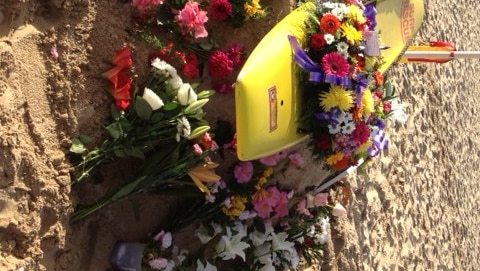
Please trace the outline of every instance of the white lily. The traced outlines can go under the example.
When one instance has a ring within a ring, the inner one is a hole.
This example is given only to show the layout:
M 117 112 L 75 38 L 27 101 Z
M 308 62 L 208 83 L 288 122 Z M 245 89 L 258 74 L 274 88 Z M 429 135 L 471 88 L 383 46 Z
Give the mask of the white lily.
M 405 124 L 407 117 L 404 111 L 404 107 L 397 98 L 395 98 L 391 100 L 391 102 L 392 118 L 396 121 L 402 124 Z
M 181 105 L 185 106 L 193 102 L 197 101 L 197 95 L 193 89 L 192 89 L 191 85 L 187 83 L 183 83 L 178 89 L 177 94 L 177 99 Z
M 162 99 L 152 90 L 148 88 L 145 88 L 144 91 L 142 98 L 147 102 L 154 111 L 159 109 L 164 106 L 164 103 Z
M 216 254 L 224 260 L 236 259 L 236 256 L 240 256 L 244 261 L 246 256 L 244 250 L 250 247 L 247 243 L 242 241 L 241 239 L 246 236 L 246 232 L 239 232 L 233 236 L 231 228 L 226 228 L 226 235 L 222 236 L 219 242 L 216 246 Z
M 217 271 L 217 267 L 211 264 L 207 261 L 205 267 L 203 264 L 198 258 L 197 260 L 197 266 L 196 271 Z
M 277 234 L 273 233 L 272 236 L 272 250 L 275 251 L 287 251 L 291 253 L 294 248 L 294 243 L 286 240 L 288 236 L 289 235 L 285 232 L 281 232 Z

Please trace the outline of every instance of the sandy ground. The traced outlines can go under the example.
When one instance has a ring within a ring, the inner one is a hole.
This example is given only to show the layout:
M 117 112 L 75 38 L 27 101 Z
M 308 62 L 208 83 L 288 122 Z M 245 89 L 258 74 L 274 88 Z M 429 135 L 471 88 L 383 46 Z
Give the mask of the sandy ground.
M 69 225 L 68 216 L 75 203 L 90 200 L 102 193 L 102 185 L 71 189 L 67 153 L 70 138 L 79 131 L 99 137 L 103 118 L 109 98 L 102 90 L 103 82 L 94 76 L 108 66 L 103 60 L 124 43 L 133 40 L 129 35 L 130 17 L 122 1 L 54 0 L 3 0 L 0 4 L 0 270 L 16 270 L 22 266 L 27 270 L 108 270 L 108 253 L 117 240 L 142 240 L 164 221 L 177 199 L 165 197 L 143 196 L 140 207 L 143 211 L 140 222 L 135 220 L 129 203 L 122 203 L 75 225 Z M 476 121 L 479 110 L 478 60 L 456 60 L 443 65 L 423 64 L 398 65 L 390 71 L 402 100 L 407 107 L 408 120 L 405 125 L 392 125 L 389 129 L 390 149 L 363 174 L 353 174 L 349 179 L 353 192 L 348 217 L 334 224 L 332 236 L 335 246 L 326 260 L 324 270 L 480 270 L 479 204 L 478 153 L 480 142 L 480 126 Z M 426 19 L 414 43 L 438 40 L 454 42 L 460 50 L 480 50 L 476 41 L 480 40 L 478 12 L 480 4 L 477 0 L 444 1 L 426 0 Z M 265 20 L 249 24 L 240 30 L 223 29 L 219 38 L 220 45 L 240 40 L 250 51 L 261 38 L 288 10 L 288 1 L 265 0 L 264 4 L 272 6 L 272 12 Z M 211 116 L 232 115 L 227 108 L 233 97 L 223 96 L 213 103 L 225 105 L 209 112 Z M 106 167 L 108 179 L 115 182 L 124 178 L 124 172 Z M 55 43 L 61 56 L 57 60 L 51 58 L 49 51 Z

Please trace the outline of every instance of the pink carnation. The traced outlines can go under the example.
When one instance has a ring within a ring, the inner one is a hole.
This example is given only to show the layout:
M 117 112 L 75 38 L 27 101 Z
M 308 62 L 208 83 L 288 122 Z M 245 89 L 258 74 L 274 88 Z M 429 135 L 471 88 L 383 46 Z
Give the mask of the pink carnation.
M 232 61 L 226 53 L 219 50 L 218 50 L 211 53 L 208 58 L 208 71 L 211 77 L 216 80 L 221 80 L 226 78 L 230 75 L 233 70 L 233 63 Z
M 227 0 L 212 0 L 209 5 L 210 17 L 216 20 L 224 20 L 228 18 L 232 13 L 232 7 L 231 3 Z
M 197 2 L 192 2 L 188 1 L 183 8 L 176 17 L 175 17 L 180 27 L 182 34 L 187 35 L 192 35 L 196 38 L 203 38 L 209 36 L 204 25 L 208 20 L 207 13 L 199 9 Z
M 260 159 L 259 161 L 263 164 L 267 166 L 274 166 L 278 163 L 281 158 L 281 155 L 277 153 L 272 155 L 271 155 Z
M 163 4 L 164 0 L 133 0 L 132 5 L 138 9 L 140 11 L 144 11 L 152 8 L 158 5 L 159 5 Z
M 235 166 L 234 171 L 234 175 L 238 183 L 246 183 L 250 181 L 253 175 L 253 164 L 250 162 L 240 162 Z
M 297 153 L 290 154 L 288 157 L 290 161 L 290 162 L 293 166 L 298 167 L 302 166 L 304 162 L 304 160 L 300 153 L 296 152 Z

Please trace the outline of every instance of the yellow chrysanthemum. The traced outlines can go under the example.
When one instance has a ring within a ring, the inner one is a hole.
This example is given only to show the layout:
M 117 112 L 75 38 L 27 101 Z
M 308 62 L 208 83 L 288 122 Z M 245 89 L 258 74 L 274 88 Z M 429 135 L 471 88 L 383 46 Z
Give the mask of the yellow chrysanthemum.
M 349 7 L 348 5 L 348 10 L 346 14 L 347 18 L 355 21 L 361 24 L 366 22 L 366 20 L 364 16 L 363 15 L 363 11 L 356 5 L 350 5 Z
M 373 143 L 369 140 L 367 140 L 367 141 L 359 146 L 355 152 L 356 155 L 360 154 L 365 153 L 369 150 L 368 149 L 372 144 Z
M 371 115 L 374 110 L 374 100 L 371 91 L 368 89 L 366 89 L 363 94 L 362 99 L 362 104 L 361 109 L 364 115 L 367 116 Z
M 328 92 L 324 92 L 319 94 L 320 106 L 322 106 L 325 111 L 330 111 L 333 107 L 337 107 L 341 110 L 345 112 L 349 110 L 353 105 L 353 98 L 351 92 L 345 89 L 341 86 L 335 85 L 331 85 Z
M 247 18 L 260 16 L 264 15 L 264 11 L 260 5 L 259 2 L 261 0 L 253 0 L 249 3 L 250 2 L 245 2 L 244 4 L 244 8 L 246 15 L 247 13 Z
M 355 27 L 350 24 L 342 24 L 340 28 L 341 28 L 342 32 L 342 36 L 345 37 L 350 45 L 354 45 L 359 43 L 362 41 L 363 37 L 362 32 L 357 30 Z
M 326 160 L 326 163 L 331 166 L 335 165 L 336 164 L 344 158 L 344 155 L 340 152 L 338 152 L 334 154 L 329 156 Z
M 222 212 L 233 220 L 241 214 L 245 209 L 245 204 L 247 201 L 247 199 L 238 195 L 235 195 L 230 198 L 231 207 L 229 209 L 225 206 L 222 207 Z

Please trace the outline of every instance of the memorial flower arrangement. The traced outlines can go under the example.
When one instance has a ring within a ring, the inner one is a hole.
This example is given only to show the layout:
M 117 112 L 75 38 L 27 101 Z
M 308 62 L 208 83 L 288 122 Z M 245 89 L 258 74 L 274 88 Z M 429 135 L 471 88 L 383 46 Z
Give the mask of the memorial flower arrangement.
M 375 30 L 375 4 L 362 5 L 360 1 L 314 1 L 315 7 L 305 22 L 306 41 L 303 49 L 294 36 L 289 36 L 296 62 L 301 68 L 300 74 L 304 105 L 300 122 L 301 132 L 312 134 L 310 145 L 314 155 L 320 159 L 324 159 L 328 168 L 335 171 L 340 171 L 357 164 L 360 159 L 367 160 L 378 155 L 379 152 L 388 145 L 384 130 L 386 119 L 392 115 L 392 102 L 395 98 L 392 85 L 382 74 L 379 68 L 383 65 L 378 34 Z
M 143 161 L 140 168 L 127 183 L 106 194 L 93 205 L 79 207 L 72 217 L 73 221 L 80 219 L 114 202 L 125 199 L 142 192 L 182 187 L 186 191 L 190 190 L 202 193 L 209 192 L 206 184 L 218 181 L 219 177 L 212 169 L 217 165 L 209 160 L 209 152 L 217 147 L 208 134 L 210 126 L 204 119 L 205 112 L 201 108 L 209 101 L 208 97 L 214 92 L 207 90 L 197 92 L 194 85 L 184 82 L 173 66 L 158 58 L 152 59 L 148 79 L 143 83 L 136 83 L 130 69 L 132 62 L 130 47 L 124 47 L 116 52 L 112 60 L 113 67 L 101 75 L 109 82 L 109 91 L 115 104 L 112 108 L 112 116 L 105 128 L 106 138 L 100 146 L 87 150 L 89 138 L 85 136 L 79 136 L 73 139 L 70 151 L 80 156 L 79 162 L 75 164 L 74 184 L 81 181 L 100 165 L 121 158 L 132 157 Z
M 276 178 L 276 174 L 289 168 L 302 167 L 303 159 L 297 152 L 284 152 L 260 160 L 236 163 L 226 175 L 212 187 L 205 200 L 201 201 L 183 216 L 176 215 L 174 221 L 153 237 L 151 242 L 144 250 L 141 270 L 223 270 L 228 266 L 235 265 L 235 270 L 294 270 L 304 265 L 309 266 L 320 263 L 329 236 L 330 213 L 343 217 L 346 211 L 339 203 L 335 205 L 330 202 L 329 194 L 310 188 L 306 191 L 298 192 L 291 188 L 280 185 Z M 196 226 L 195 241 L 200 248 L 189 252 L 175 244 L 175 230 L 192 223 Z M 121 261 L 111 263 L 116 267 Z

